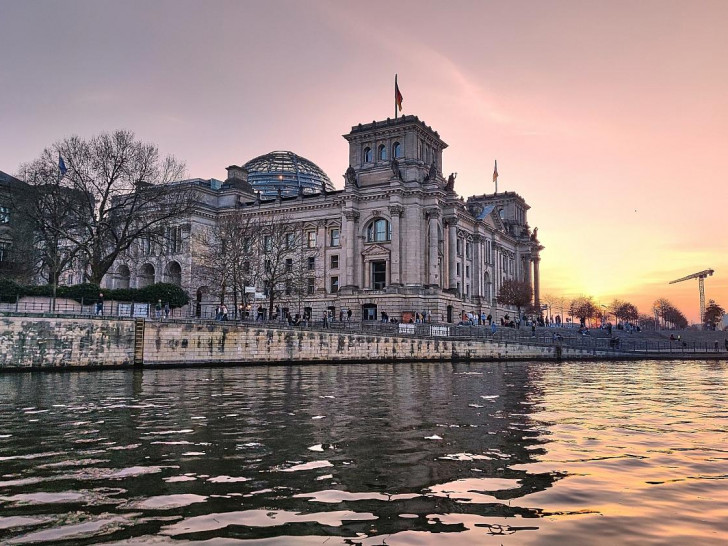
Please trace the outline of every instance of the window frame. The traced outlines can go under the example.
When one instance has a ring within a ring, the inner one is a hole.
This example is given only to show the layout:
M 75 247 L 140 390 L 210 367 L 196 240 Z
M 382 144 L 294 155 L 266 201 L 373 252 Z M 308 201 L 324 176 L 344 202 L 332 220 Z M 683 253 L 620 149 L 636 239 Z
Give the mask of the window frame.
M 340 245 L 340 239 L 341 235 L 340 230 L 339 228 L 332 228 L 329 233 L 330 238 L 329 242 L 331 247 L 339 247 Z
M 380 243 L 391 242 L 392 232 L 391 234 L 392 229 L 391 224 L 386 218 L 375 218 L 367 225 L 366 234 L 366 239 L 367 243 Z M 379 226 L 383 226 L 380 230 Z

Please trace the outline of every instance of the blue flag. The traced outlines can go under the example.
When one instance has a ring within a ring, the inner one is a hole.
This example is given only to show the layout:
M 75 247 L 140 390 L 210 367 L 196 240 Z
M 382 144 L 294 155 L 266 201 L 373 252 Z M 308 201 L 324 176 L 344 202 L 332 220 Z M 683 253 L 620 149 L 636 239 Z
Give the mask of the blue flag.
M 59 154 L 58 167 L 62 177 L 63 176 L 67 173 L 67 168 L 60 154 L 59 152 Z

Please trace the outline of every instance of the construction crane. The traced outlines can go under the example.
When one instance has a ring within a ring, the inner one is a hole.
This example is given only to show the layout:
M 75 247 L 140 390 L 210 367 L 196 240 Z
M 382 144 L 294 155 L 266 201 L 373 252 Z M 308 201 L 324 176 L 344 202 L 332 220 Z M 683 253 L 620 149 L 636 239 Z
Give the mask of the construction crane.
M 707 276 L 713 276 L 714 270 L 711 269 L 707 269 L 669 282 L 669 284 L 675 284 L 687 280 L 697 278 L 699 283 L 700 309 L 700 315 L 701 325 L 704 321 L 705 309 L 705 303 L 704 280 Z

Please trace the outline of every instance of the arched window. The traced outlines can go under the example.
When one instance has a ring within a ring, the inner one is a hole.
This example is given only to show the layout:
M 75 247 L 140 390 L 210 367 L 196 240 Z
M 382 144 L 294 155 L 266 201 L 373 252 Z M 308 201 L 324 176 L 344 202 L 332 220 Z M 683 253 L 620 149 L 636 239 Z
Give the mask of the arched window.
M 131 275 L 129 267 L 125 265 L 120 265 L 117 270 L 116 288 L 124 289 L 128 289 L 130 285 L 130 277 Z
M 378 146 L 378 159 L 382 161 L 386 160 L 387 158 L 387 152 L 386 148 L 383 144 Z
M 371 148 L 367 147 L 365 147 L 363 152 L 364 162 L 368 163 L 372 162 L 372 152 Z
M 402 157 L 402 150 L 401 146 L 399 142 L 395 142 L 392 147 L 392 154 L 395 159 L 398 158 Z
M 140 268 L 137 280 L 137 288 L 143 288 L 150 285 L 154 284 L 155 280 L 155 269 L 153 265 L 146 263 Z
M 165 282 L 179 286 L 181 285 L 182 273 L 180 263 L 173 261 L 168 263 L 165 271 Z
M 389 223 L 386 219 L 379 218 L 371 222 L 367 228 L 367 242 L 383 242 L 391 240 L 391 227 Z

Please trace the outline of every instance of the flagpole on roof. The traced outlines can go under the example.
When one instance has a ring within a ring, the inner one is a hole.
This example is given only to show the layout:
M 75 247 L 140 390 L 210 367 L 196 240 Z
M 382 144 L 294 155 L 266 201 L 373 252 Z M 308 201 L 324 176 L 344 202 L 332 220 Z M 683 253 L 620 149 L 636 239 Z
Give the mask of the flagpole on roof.
M 494 170 L 493 177 L 493 181 L 495 184 L 495 192 L 497 195 L 498 191 L 498 181 L 497 160 L 495 160 Z
M 394 105 L 395 119 L 399 118 L 398 117 L 398 109 L 397 93 L 398 89 L 397 78 L 397 74 L 395 74 L 395 97 Z

